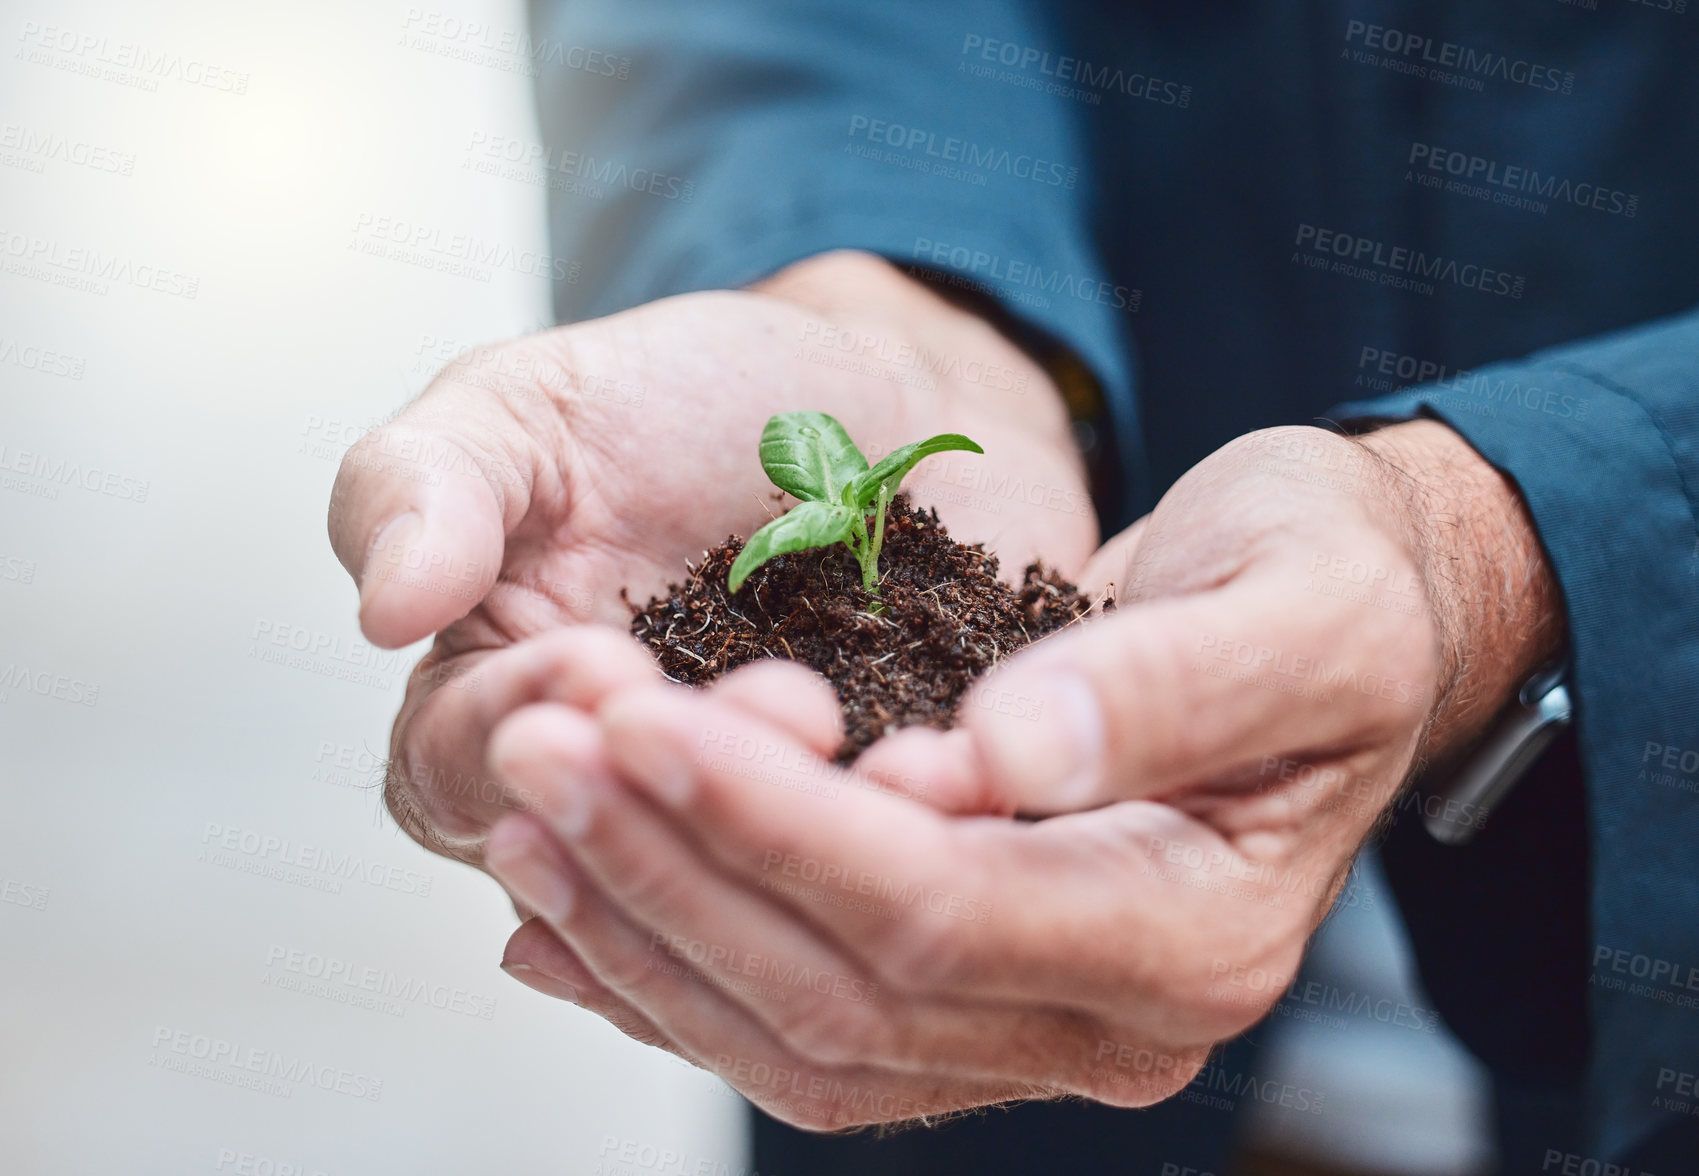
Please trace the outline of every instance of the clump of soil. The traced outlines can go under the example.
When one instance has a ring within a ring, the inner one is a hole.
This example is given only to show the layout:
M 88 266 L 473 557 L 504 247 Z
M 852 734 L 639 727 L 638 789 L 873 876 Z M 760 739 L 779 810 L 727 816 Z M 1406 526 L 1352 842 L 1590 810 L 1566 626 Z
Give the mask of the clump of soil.
M 872 612 L 855 559 L 840 545 L 776 557 L 754 572 L 734 596 L 726 591 L 728 573 L 743 544 L 736 536 L 708 552 L 682 585 L 672 585 L 668 596 L 633 609 L 632 633 L 656 654 L 666 675 L 684 684 L 703 685 L 741 664 L 768 657 L 790 657 L 830 679 L 844 708 L 846 738 L 836 758 L 845 764 L 885 733 L 913 723 L 948 729 L 972 680 L 1023 646 L 1086 616 L 1094 605 L 1054 572 L 1029 564 L 1020 590 L 1011 589 L 996 578 L 999 561 L 980 546 L 951 541 L 934 511 L 915 511 L 901 494 L 890 505 L 881 559 L 883 612 Z

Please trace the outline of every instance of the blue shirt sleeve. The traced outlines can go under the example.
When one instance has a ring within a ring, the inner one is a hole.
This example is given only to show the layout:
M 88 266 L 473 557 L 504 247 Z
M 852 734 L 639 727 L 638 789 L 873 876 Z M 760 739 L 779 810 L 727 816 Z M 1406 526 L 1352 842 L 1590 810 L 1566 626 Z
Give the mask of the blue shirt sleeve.
M 995 299 L 1018 321 L 1074 352 L 1101 384 L 1119 452 L 1142 452 L 1132 386 L 1131 312 L 1139 295 L 1110 280 L 1088 229 L 1092 160 L 1074 101 L 1019 86 L 977 84 L 962 74 L 979 56 L 962 51 L 973 36 L 1027 45 L 1048 43 L 1043 5 L 1008 0 L 966 6 L 871 0 L 853 4 L 591 1 L 538 6 L 533 37 L 545 60 L 537 84 L 550 187 L 551 238 L 560 257 L 578 264 L 576 281 L 555 286 L 559 321 L 595 316 L 682 291 L 743 286 L 796 260 L 838 248 L 860 249 L 931 271 Z M 571 60 L 617 62 L 624 77 L 560 65 Z
M 1558 347 L 1333 411 L 1337 419 L 1437 417 L 1458 431 L 1523 493 L 1565 598 L 1593 866 L 1589 989 L 1593 1047 L 1586 1090 L 1602 1154 L 1615 1154 L 1674 1113 L 1690 1110 L 1699 1066 L 1699 889 L 1691 858 L 1699 840 L 1699 315 L 1698 311 L 1594 340 Z

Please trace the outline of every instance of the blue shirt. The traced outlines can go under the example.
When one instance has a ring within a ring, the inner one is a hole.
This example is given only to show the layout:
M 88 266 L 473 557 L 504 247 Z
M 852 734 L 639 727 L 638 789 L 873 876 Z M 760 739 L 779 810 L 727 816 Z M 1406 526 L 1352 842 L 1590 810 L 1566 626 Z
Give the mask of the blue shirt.
M 675 292 L 742 285 L 804 256 L 847 246 L 957 277 L 1084 360 L 1105 391 L 1123 489 L 1100 507 L 1107 530 L 1137 517 L 1192 463 L 1243 431 L 1286 422 L 1428 414 L 1446 421 L 1522 488 L 1563 591 L 1571 636 L 1577 730 L 1524 782 L 1499 840 L 1470 850 L 1388 855 L 1425 972 L 1453 1023 L 1488 1058 L 1532 1057 L 1543 1026 L 1507 994 L 1568 986 L 1577 1009 L 1588 1117 L 1597 1154 L 1618 1154 L 1699 1099 L 1699 413 L 1699 15 L 1683 0 L 1636 3 L 1103 5 L 992 0 L 979 4 L 589 1 L 540 7 L 534 37 L 556 252 L 583 267 L 555 298 L 562 320 L 595 316 Z M 1562 849 L 1580 884 L 1541 889 L 1509 909 L 1461 901 L 1440 883 L 1453 867 L 1515 895 L 1527 860 L 1502 847 L 1519 836 L 1524 847 Z M 1445 983 L 1470 969 L 1438 930 L 1476 920 L 1475 941 L 1496 944 L 1489 984 Z M 1576 805 L 1536 803 L 1565 777 L 1578 781 Z

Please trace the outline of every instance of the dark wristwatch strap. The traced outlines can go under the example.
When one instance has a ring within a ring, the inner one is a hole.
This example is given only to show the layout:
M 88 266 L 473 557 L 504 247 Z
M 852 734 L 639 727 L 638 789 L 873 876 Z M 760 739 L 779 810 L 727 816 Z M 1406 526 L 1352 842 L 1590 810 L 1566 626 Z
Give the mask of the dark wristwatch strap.
M 1430 835 L 1442 843 L 1455 846 L 1466 844 L 1476 836 L 1494 809 L 1506 797 L 1549 744 L 1571 723 L 1573 707 L 1565 682 L 1567 667 L 1562 660 L 1544 666 L 1523 685 L 1516 698 L 1499 716 L 1491 729 L 1444 786 L 1434 791 L 1445 802 L 1426 811 L 1423 822 Z

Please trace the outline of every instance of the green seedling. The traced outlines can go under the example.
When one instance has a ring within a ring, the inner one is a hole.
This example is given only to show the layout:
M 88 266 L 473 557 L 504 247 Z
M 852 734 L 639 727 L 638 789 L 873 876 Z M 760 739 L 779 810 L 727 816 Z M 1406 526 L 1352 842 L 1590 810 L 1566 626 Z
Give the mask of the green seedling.
M 754 532 L 729 570 L 728 589 L 735 593 L 751 573 L 777 555 L 843 543 L 858 560 L 865 591 L 877 597 L 878 562 L 883 540 L 887 507 L 903 478 L 926 456 L 951 449 L 983 453 L 981 446 L 961 434 L 943 434 L 896 449 L 872 467 L 837 420 L 823 412 L 803 411 L 773 415 L 765 425 L 759 445 L 759 458 L 772 483 L 801 500 L 798 506 Z

